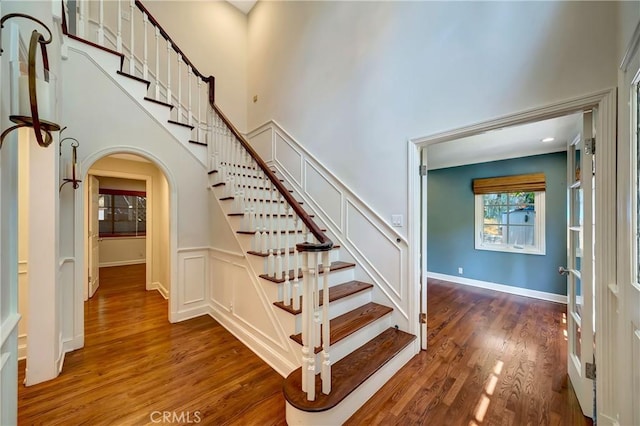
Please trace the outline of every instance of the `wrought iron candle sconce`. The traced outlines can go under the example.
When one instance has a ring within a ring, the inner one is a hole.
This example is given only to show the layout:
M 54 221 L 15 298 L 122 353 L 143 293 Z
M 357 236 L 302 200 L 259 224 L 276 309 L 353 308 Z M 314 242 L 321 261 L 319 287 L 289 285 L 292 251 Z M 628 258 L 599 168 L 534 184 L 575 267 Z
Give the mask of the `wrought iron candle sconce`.
M 52 34 L 48 27 L 41 21 L 28 15 L 16 13 L 6 15 L 0 19 L 0 32 L 3 27 L 5 22 L 10 19 L 16 17 L 25 18 L 33 21 L 41 25 L 48 32 L 48 39 L 45 39 L 43 35 L 36 30 L 33 30 L 30 41 L 28 56 L 28 91 L 31 116 L 19 115 L 10 115 L 9 120 L 17 124 L 2 132 L 0 136 L 0 149 L 6 136 L 11 132 L 22 127 L 33 127 L 38 144 L 42 147 L 47 147 L 51 144 L 53 139 L 51 133 L 55 131 L 60 131 L 60 126 L 55 123 L 41 119 L 38 109 L 36 83 L 36 52 L 38 45 L 40 45 L 42 54 L 42 61 L 44 69 L 44 79 L 47 84 L 49 81 L 49 66 L 46 45 L 52 42 Z
M 78 178 L 77 151 L 79 144 L 78 140 L 71 137 L 67 137 L 60 140 L 59 145 L 60 150 L 59 155 L 62 156 L 62 143 L 68 140 L 71 141 L 72 155 L 71 162 L 69 166 L 69 170 L 65 169 L 65 173 L 66 177 L 63 179 L 61 184 L 59 188 L 59 192 L 61 191 L 63 186 L 68 183 L 72 184 L 73 189 L 78 189 L 79 185 L 82 181 Z M 60 129 L 60 132 L 64 131 L 67 127 Z

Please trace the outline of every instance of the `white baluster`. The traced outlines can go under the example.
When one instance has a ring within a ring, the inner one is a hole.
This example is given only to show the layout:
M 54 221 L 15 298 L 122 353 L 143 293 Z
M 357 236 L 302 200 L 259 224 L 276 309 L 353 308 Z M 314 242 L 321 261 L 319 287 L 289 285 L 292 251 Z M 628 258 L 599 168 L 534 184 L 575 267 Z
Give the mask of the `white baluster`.
M 274 209 L 275 201 L 273 195 L 273 191 L 271 191 L 270 180 L 269 183 L 269 187 L 268 200 L 272 202 L 268 203 L 269 207 L 270 217 L 268 222 L 270 230 L 269 247 L 269 255 L 268 260 L 269 270 L 269 274 L 275 277 L 275 267 L 274 246 L 275 244 L 274 239 L 276 230 L 273 221 Z
M 78 26 L 77 27 L 77 35 L 81 38 L 85 38 L 86 32 L 86 28 L 87 20 L 86 16 L 87 14 L 88 2 L 83 0 L 79 0 L 77 4 L 78 19 L 77 22 Z
M 170 104 L 174 104 L 172 103 L 171 94 L 171 57 L 170 53 L 172 45 L 170 41 L 167 40 L 167 98 L 166 102 Z
M 200 76 L 197 76 L 197 83 L 198 89 L 197 87 L 198 97 L 198 112 L 197 121 L 198 123 L 196 135 L 198 141 L 202 140 L 201 139 L 201 134 L 200 136 L 201 128 L 201 96 L 202 90 L 201 86 L 202 84 L 202 80 Z
M 100 46 L 104 46 L 104 0 L 99 0 L 98 4 L 99 8 L 99 17 L 97 35 L 97 42 Z
M 135 60 L 134 51 L 135 43 L 134 45 L 135 40 L 134 35 L 134 0 L 130 0 L 130 63 L 129 72 L 131 75 L 135 75 Z
M 160 66 L 159 45 L 160 31 L 158 27 L 155 27 L 155 57 L 156 61 L 155 68 L 155 99 L 160 101 Z
M 143 40 L 143 79 L 148 80 L 149 71 L 148 68 L 148 37 L 147 33 L 148 21 L 148 15 L 145 13 L 143 13 L 143 29 L 144 33 Z
M 292 305 L 291 287 L 290 278 L 291 261 L 290 249 L 291 233 L 287 232 L 284 235 L 284 281 L 285 279 L 283 290 L 284 288 L 284 305 Z M 285 218 L 286 222 L 284 223 L 288 223 L 288 218 Z M 287 227 L 284 228 L 287 229 Z
M 263 226 L 262 230 L 261 239 L 261 253 L 267 253 L 268 251 L 268 241 L 267 228 Z M 268 268 L 267 270 L 267 274 L 269 275 Z
M 178 54 L 177 61 L 178 61 L 177 65 L 178 73 L 178 102 L 177 117 L 177 121 L 182 122 L 183 105 L 182 104 L 182 70 L 183 58 L 181 54 Z
M 314 322 L 314 285 L 316 281 L 317 269 L 317 264 L 313 253 L 304 252 L 303 257 L 303 302 L 304 306 L 303 311 L 303 318 L 306 318 L 306 339 L 303 331 L 303 357 L 305 347 L 307 350 L 307 372 L 305 377 L 306 381 L 306 386 L 307 400 L 311 401 L 315 400 L 315 356 L 316 328 Z
M 331 391 L 331 366 L 329 350 L 330 352 L 330 333 L 329 304 L 329 274 L 330 268 L 329 255 L 329 251 L 322 252 L 323 278 L 323 292 L 322 325 L 322 340 L 323 342 L 321 375 L 322 383 L 322 392 L 328 395 Z
M 300 285 L 299 281 L 300 261 L 301 254 L 295 248 L 295 243 L 294 245 L 294 258 L 293 281 L 292 291 L 293 307 L 296 311 L 300 309 Z M 297 229 L 299 219 L 297 215 L 294 220 Z M 296 234 L 292 234 L 294 235 L 293 241 L 296 242 Z
M 188 124 L 193 126 L 192 111 L 192 69 L 190 65 L 187 65 L 188 73 Z M 196 141 L 200 141 L 197 134 L 196 137 Z
M 117 25 L 116 44 L 116 48 L 117 52 L 122 53 L 122 47 L 123 42 L 122 37 L 122 9 L 121 0 L 117 0 Z
M 282 227 L 282 221 L 279 214 L 280 210 L 280 205 L 281 197 L 279 191 L 275 190 L 273 191 L 276 196 L 276 203 L 277 207 L 276 212 L 274 219 L 276 224 L 277 232 L 275 240 L 276 248 L 277 252 L 276 261 L 276 270 L 277 274 L 276 278 L 281 279 L 283 278 L 283 257 L 283 241 L 283 231 L 288 234 L 288 230 Z

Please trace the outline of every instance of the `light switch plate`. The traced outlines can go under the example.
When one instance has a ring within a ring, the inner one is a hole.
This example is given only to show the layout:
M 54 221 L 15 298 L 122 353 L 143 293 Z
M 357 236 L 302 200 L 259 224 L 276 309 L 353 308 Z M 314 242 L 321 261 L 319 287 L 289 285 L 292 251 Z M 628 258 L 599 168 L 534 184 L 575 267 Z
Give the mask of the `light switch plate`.
M 397 227 L 402 227 L 403 225 L 403 216 L 401 215 L 392 215 L 391 220 L 392 218 L 392 226 Z

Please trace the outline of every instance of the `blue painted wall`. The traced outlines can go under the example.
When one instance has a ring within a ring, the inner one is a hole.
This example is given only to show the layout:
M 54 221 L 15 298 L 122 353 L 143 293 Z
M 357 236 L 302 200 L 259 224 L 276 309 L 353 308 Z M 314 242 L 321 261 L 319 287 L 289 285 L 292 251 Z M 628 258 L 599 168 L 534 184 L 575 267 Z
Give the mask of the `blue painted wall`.
M 429 171 L 427 179 L 428 217 L 427 263 L 428 271 L 444 274 L 458 276 L 458 267 L 463 267 L 464 271 L 462 277 L 552 293 L 566 295 L 566 278 L 557 273 L 558 266 L 566 265 L 566 206 L 566 152 L 561 152 Z M 546 255 L 534 255 L 476 250 L 474 239 L 475 232 L 474 197 L 472 190 L 472 179 L 492 177 L 542 172 L 546 175 Z

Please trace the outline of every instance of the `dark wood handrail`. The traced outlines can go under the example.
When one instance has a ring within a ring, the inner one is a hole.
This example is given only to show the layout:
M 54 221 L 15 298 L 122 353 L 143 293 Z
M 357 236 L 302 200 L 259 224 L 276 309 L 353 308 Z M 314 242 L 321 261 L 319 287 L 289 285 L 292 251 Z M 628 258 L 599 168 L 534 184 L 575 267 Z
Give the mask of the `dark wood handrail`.
M 333 243 L 295 199 L 279 179 L 275 175 L 264 161 L 224 114 L 215 104 L 213 107 L 215 111 L 241 144 L 247 151 L 291 207 L 294 211 L 317 239 L 319 243 L 312 243 L 306 242 L 295 245 L 299 251 L 324 251 L 332 249 Z
M 209 104 L 213 107 L 215 103 L 215 89 L 214 91 L 215 79 L 213 76 L 206 76 L 200 72 L 173 40 L 160 24 L 143 4 L 140 0 L 135 0 L 135 4 L 141 12 L 147 15 L 149 20 L 154 26 L 158 28 L 160 33 L 164 39 L 170 42 L 173 49 L 178 55 L 182 56 L 183 60 L 194 70 L 195 74 L 205 82 L 209 84 Z

